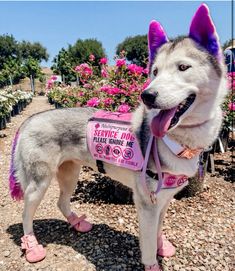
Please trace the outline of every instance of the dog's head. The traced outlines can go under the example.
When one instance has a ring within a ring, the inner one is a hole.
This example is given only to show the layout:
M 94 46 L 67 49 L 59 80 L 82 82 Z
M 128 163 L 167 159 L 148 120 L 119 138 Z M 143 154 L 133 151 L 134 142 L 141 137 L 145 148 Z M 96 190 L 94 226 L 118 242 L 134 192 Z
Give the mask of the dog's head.
M 178 38 L 169 42 L 166 34 L 160 23 L 153 21 L 150 24 L 148 37 L 149 49 L 149 70 L 151 82 L 149 86 L 143 92 L 141 97 L 145 105 L 154 112 L 160 112 L 152 121 L 152 129 L 156 136 L 162 136 L 169 130 L 174 129 L 180 125 L 201 123 L 207 119 L 213 117 L 210 112 L 210 107 L 220 103 L 224 94 L 220 94 L 222 81 L 224 81 L 224 70 L 223 57 L 215 27 L 210 16 L 208 7 L 203 3 L 196 12 L 192 20 L 188 36 Z

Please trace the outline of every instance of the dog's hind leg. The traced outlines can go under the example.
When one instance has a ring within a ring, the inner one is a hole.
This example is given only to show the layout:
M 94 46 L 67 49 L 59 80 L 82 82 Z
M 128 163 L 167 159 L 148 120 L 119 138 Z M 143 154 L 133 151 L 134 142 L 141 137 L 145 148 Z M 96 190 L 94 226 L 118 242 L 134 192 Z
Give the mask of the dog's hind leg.
M 26 175 L 29 182 L 25 190 L 24 195 L 24 202 L 23 221 L 23 225 L 24 233 L 25 235 L 33 233 L 33 217 L 49 185 L 52 178 L 52 175 L 47 163 L 43 162 L 34 162 L 30 168 L 30 173 L 29 171 Z
M 60 190 L 60 194 L 59 199 L 57 204 L 62 213 L 71 225 L 73 227 L 78 231 L 81 232 L 87 232 L 91 230 L 92 226 L 89 222 L 85 220 L 85 215 L 78 217 L 75 213 L 71 211 L 70 203 L 70 199 L 75 189 L 78 179 L 81 167 L 81 166 L 76 163 L 72 161 L 66 161 L 60 166 L 58 171 L 57 174 L 57 179 L 59 184 Z
M 37 208 L 39 205 L 50 183 L 52 176 L 51 171 L 46 162 L 35 162 L 30 165 L 28 172 L 24 175 L 26 175 L 29 182 L 25 189 L 24 198 L 23 224 L 24 235 L 21 239 L 22 243 L 21 244 L 22 249 L 25 250 L 26 256 L 27 261 L 32 262 L 37 262 L 45 258 L 46 254 L 46 250 L 42 246 L 38 244 L 37 240 L 33 232 L 33 218 Z

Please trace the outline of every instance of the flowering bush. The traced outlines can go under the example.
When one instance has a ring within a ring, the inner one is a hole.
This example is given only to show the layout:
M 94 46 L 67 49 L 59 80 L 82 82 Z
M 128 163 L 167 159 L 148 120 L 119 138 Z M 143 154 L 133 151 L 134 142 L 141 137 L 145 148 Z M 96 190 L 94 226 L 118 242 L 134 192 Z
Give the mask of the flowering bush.
M 235 117 L 235 98 L 234 94 L 235 88 L 235 72 L 233 72 L 227 74 L 228 81 L 228 85 L 229 93 L 222 107 L 224 115 L 223 129 L 227 130 L 231 130 L 233 126 L 233 122 Z
M 235 91 L 235 72 L 231 72 L 227 74 L 228 84 L 228 89 L 232 91 Z
M 48 92 L 48 97 L 58 103 L 63 107 L 88 106 L 112 111 L 129 112 L 133 110 L 139 103 L 139 98 L 140 94 L 147 85 L 147 77 L 148 71 L 134 64 L 127 64 L 126 59 L 123 57 L 116 59 L 116 66 L 108 66 L 106 58 L 100 58 L 101 72 L 100 76 L 93 72 L 94 68 L 90 63 L 84 63 L 75 67 L 75 70 L 78 74 L 80 81 L 80 85 L 77 87 L 54 87 Z

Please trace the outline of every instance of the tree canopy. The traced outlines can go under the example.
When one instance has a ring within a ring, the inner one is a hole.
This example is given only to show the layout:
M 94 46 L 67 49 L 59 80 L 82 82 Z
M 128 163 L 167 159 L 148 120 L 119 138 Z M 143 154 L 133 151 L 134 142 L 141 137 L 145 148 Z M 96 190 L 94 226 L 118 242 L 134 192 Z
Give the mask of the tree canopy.
M 23 41 L 19 43 L 18 48 L 19 46 L 20 57 L 23 59 L 27 59 L 30 57 L 40 62 L 43 60 L 47 61 L 49 57 L 48 52 L 47 54 L 47 49 L 40 44 L 39 42 L 35 42 L 33 43 L 23 40 Z
M 69 54 L 72 59 L 73 63 L 71 64 L 77 65 L 85 62 L 89 62 L 90 61 L 89 57 L 91 56 L 89 55 L 94 55 L 95 59 L 93 60 L 94 64 L 95 65 L 99 65 L 99 60 L 103 57 L 105 56 L 105 51 L 103 47 L 101 42 L 100 42 L 95 39 L 86 39 L 84 40 L 78 39 L 74 45 L 72 46 L 70 45 L 68 49 Z
M 65 80 L 66 82 L 75 80 L 76 76 L 74 69 L 77 65 L 84 63 L 90 62 L 94 66 L 100 66 L 99 62 L 101 58 L 105 57 L 105 51 L 102 45 L 102 43 L 95 39 L 87 39 L 83 40 L 78 38 L 74 45 L 69 45 L 67 49 L 63 48 L 58 53 L 53 60 L 52 70 L 56 73 L 65 76 Z M 91 55 L 95 57 L 91 61 L 90 57 Z
M 40 76 L 40 62 L 43 60 L 48 60 L 49 56 L 45 47 L 44 47 L 38 42 L 30 43 L 32 42 L 26 41 L 19 42 L 11 35 L 0 35 L 0 88 L 10 83 L 17 83 L 21 79 L 26 76 L 28 77 L 32 76 L 33 79 Z
M 139 35 L 132 37 L 128 37 L 122 42 L 117 46 L 116 53 L 118 55 L 124 50 L 126 53 L 126 57 L 131 63 L 144 67 L 146 67 L 148 59 L 148 46 L 147 35 Z
M 59 52 L 57 56 L 53 59 L 53 63 L 54 63 L 51 68 L 52 69 L 54 73 L 62 75 L 65 77 L 66 81 L 72 81 L 76 78 L 72 63 L 73 61 L 70 56 L 69 52 L 66 49 L 62 48 Z
M 19 58 L 19 51 L 18 44 L 14 37 L 11 35 L 3 35 L 1 36 L 0 37 L 0 70 L 3 68 L 4 64 L 9 58 L 14 59 L 15 59 Z

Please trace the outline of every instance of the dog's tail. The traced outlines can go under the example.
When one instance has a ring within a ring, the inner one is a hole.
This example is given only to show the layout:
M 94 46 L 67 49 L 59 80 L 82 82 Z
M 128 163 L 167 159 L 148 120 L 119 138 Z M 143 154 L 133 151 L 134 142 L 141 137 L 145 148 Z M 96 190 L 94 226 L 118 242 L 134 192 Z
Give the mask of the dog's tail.
M 16 169 L 14 163 L 14 159 L 16 147 L 18 141 L 19 135 L 19 130 L 18 130 L 15 135 L 12 146 L 11 159 L 10 169 L 9 176 L 9 186 L 11 197 L 16 200 L 20 200 L 23 199 L 23 194 L 24 194 L 20 184 L 17 180 L 15 175 Z

